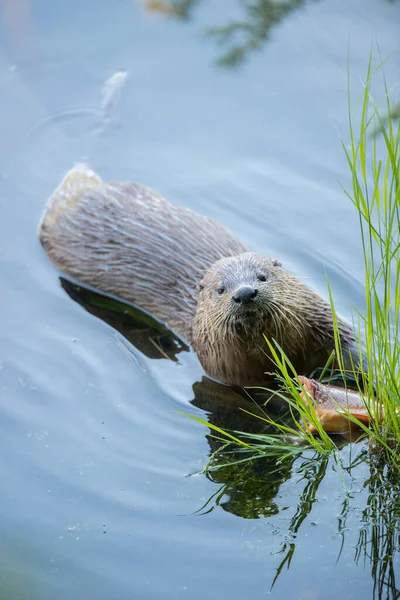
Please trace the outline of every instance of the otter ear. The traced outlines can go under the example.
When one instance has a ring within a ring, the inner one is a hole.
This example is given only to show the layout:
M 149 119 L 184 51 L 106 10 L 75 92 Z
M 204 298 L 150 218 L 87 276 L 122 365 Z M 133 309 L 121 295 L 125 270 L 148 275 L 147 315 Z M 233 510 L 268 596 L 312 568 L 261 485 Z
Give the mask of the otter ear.
M 272 259 L 272 262 L 273 266 L 278 267 L 282 267 L 282 263 L 276 259 Z
M 204 283 L 202 279 L 197 285 L 197 291 L 198 293 L 204 289 Z

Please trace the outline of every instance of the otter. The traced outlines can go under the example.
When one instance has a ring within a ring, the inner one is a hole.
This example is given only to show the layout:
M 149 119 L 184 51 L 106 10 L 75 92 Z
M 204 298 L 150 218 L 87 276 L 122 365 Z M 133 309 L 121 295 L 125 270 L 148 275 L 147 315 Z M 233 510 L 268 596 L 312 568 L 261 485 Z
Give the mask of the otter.
M 136 305 L 166 324 L 193 347 L 207 375 L 223 383 L 242 387 L 265 384 L 267 374 L 276 369 L 269 355 L 265 337 L 278 343 L 298 373 L 304 374 L 325 365 L 335 348 L 335 338 L 330 305 L 285 270 L 279 261 L 251 251 L 219 223 L 185 208 L 172 205 L 149 188 L 135 183 L 115 181 L 105 182 L 85 165 L 76 165 L 67 174 L 49 199 L 39 226 L 40 242 L 54 265 L 69 277 L 83 284 Z M 350 369 L 359 364 L 360 354 L 352 329 L 344 322 L 338 321 L 345 368 Z

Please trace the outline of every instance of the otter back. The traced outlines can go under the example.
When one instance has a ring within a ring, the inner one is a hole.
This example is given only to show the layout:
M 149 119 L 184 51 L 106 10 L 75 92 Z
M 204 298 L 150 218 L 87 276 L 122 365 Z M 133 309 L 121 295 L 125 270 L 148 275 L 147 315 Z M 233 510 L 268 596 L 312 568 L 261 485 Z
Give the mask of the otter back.
M 172 205 L 147 187 L 133 183 L 115 182 L 103 183 L 95 173 L 83 165 L 78 165 L 69 172 L 49 199 L 39 227 L 40 240 L 51 261 L 63 272 L 82 283 L 122 298 L 141 307 L 169 325 L 179 334 L 191 341 L 191 328 L 197 301 L 196 291 L 198 282 L 213 263 L 223 257 L 236 255 L 248 250 L 220 224 L 190 210 Z

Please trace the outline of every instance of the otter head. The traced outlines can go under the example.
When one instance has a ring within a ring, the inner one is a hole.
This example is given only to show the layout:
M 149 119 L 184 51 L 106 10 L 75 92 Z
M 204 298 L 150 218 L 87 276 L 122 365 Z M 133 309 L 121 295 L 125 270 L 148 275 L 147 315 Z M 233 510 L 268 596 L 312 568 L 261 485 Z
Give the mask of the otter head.
M 199 284 L 198 302 L 193 331 L 193 345 L 206 371 L 216 378 L 228 381 L 233 381 L 232 369 L 240 370 L 240 363 L 249 375 L 249 381 L 261 378 L 263 368 L 265 372 L 267 346 L 263 335 L 281 344 L 284 339 L 284 348 L 289 356 L 299 351 L 303 334 L 301 321 L 296 313 L 299 303 L 299 294 L 295 289 L 299 282 L 284 270 L 279 262 L 261 255 L 250 252 L 219 260 L 210 267 Z M 254 377 L 254 372 L 257 368 L 261 373 L 260 377 Z M 240 376 L 240 381 L 246 380 L 246 376 Z
M 220 260 L 213 264 L 199 283 L 199 294 L 197 314 L 199 320 L 203 319 L 206 330 L 215 332 L 215 338 L 225 339 L 241 337 L 248 331 L 252 331 L 252 336 L 254 342 L 254 334 L 265 327 L 270 321 L 273 327 L 275 313 L 278 309 L 276 296 L 282 272 L 281 264 L 277 261 L 258 254 L 249 252 Z
M 264 373 L 276 370 L 269 355 L 265 337 L 278 343 L 298 372 L 308 371 L 325 364 L 334 348 L 331 310 L 329 305 L 281 267 L 279 262 L 258 254 L 250 252 L 219 260 L 210 267 L 199 284 L 198 301 L 192 332 L 192 343 L 206 372 L 216 379 L 240 385 L 253 385 L 264 380 Z M 340 332 L 345 348 L 350 346 L 354 337 L 350 328 L 340 321 Z

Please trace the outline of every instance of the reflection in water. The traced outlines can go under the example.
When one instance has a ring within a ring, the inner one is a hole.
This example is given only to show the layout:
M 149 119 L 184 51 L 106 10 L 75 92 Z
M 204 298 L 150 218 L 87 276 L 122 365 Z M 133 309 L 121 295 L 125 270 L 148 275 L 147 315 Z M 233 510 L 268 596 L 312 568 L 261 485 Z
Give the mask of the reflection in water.
M 277 553 L 280 557 L 271 586 L 271 590 L 280 577 L 290 566 L 296 550 L 296 539 L 318 499 L 319 489 L 324 480 L 328 467 L 332 465 L 332 458 L 315 455 L 294 460 L 292 456 L 279 463 L 275 457 L 255 460 L 248 462 L 238 462 L 240 456 L 219 455 L 218 460 L 223 465 L 207 475 L 212 481 L 224 484 L 205 504 L 199 512 L 204 513 L 211 512 L 216 505 L 238 516 L 251 519 L 271 516 L 282 511 L 277 501 L 280 486 L 296 474 L 301 474 L 295 501 L 296 510 L 285 527 L 280 532 L 281 546 Z M 355 460 L 347 467 L 341 464 L 340 468 L 351 477 L 356 477 L 357 467 L 362 463 L 368 462 L 370 469 L 370 477 L 364 485 L 369 486 L 369 494 L 361 516 L 354 560 L 357 565 L 370 565 L 374 600 L 399 600 L 400 590 L 396 582 L 396 569 L 399 560 L 400 542 L 400 485 L 398 469 L 387 464 L 381 449 L 362 447 Z M 353 547 L 353 540 L 346 540 L 346 532 L 353 537 L 347 526 L 347 519 L 357 508 L 357 498 L 346 492 L 338 522 L 338 533 L 342 541 L 337 561 L 341 559 L 346 541 Z M 342 485 L 338 476 L 338 486 Z
M 222 453 L 215 455 L 213 462 L 213 468 L 208 471 L 207 476 L 212 482 L 222 484 L 217 495 L 213 495 L 202 508 L 202 511 L 210 512 L 217 506 L 237 516 L 248 519 L 256 519 L 262 517 L 269 517 L 280 512 L 276 499 L 280 486 L 290 478 L 294 460 L 293 456 L 278 464 L 276 455 L 246 461 L 246 454 L 230 454 Z
M 144 0 L 144 5 L 147 11 L 185 20 L 189 20 L 191 17 L 192 11 L 196 4 L 200 3 L 200 0 Z
M 396 582 L 396 575 L 395 566 L 400 550 L 400 489 L 399 472 L 393 464 L 386 464 L 384 452 L 380 448 L 371 453 L 370 470 L 370 477 L 365 484 L 369 490 L 368 500 L 361 517 L 361 528 L 359 533 L 355 559 L 357 563 L 370 563 L 372 579 L 374 583 L 373 590 L 373 600 L 384 599 L 396 600 L 400 598 L 400 589 Z
M 384 133 L 387 129 L 390 122 L 394 122 L 400 119 L 400 103 L 396 103 L 391 106 L 387 113 L 380 121 L 378 125 L 371 136 L 377 136 L 380 134 Z
M 253 51 L 261 49 L 268 40 L 272 29 L 293 12 L 309 4 L 311 0 L 288 0 L 284 1 L 268 0 L 254 0 L 242 2 L 243 16 L 240 20 L 230 20 L 223 26 L 207 28 L 204 32 L 205 36 L 215 38 L 219 46 L 227 48 L 223 54 L 216 60 L 217 64 L 226 67 L 236 67 L 243 63 Z M 187 21 L 192 18 L 194 9 L 202 0 L 171 0 L 167 1 L 145 0 L 145 7 L 150 12 L 158 13 L 171 18 Z M 394 3 L 398 0 L 385 0 L 390 3 Z M 400 118 L 396 113 L 394 118 Z
M 328 463 L 328 457 L 320 456 L 315 456 L 310 460 L 305 462 L 301 465 L 299 470 L 303 474 L 302 478 L 305 483 L 304 487 L 299 497 L 295 514 L 291 519 L 288 528 L 288 534 L 285 538 L 279 553 L 282 555 L 282 559 L 276 571 L 271 587 L 273 587 L 281 574 L 284 567 L 289 568 L 296 548 L 295 539 L 303 523 L 310 513 L 316 500 L 319 487 L 325 476 Z
M 292 454 L 284 456 L 275 453 L 255 459 L 242 451 L 224 450 L 222 443 L 212 433 L 207 437 L 213 457 L 211 467 L 206 474 L 209 480 L 221 487 L 195 512 L 200 516 L 211 512 L 217 507 L 245 519 L 267 518 L 287 510 L 280 505 L 280 489 L 283 484 L 298 477 L 295 487 L 294 513 L 279 531 L 280 547 L 277 553 L 278 561 L 275 574 L 270 583 L 271 589 L 290 566 L 296 551 L 297 538 L 311 514 L 318 497 L 319 490 L 329 467 L 338 468 L 351 478 L 356 477 L 360 464 L 369 464 L 370 476 L 367 482 L 369 494 L 360 520 L 355 562 L 370 563 L 375 599 L 400 599 L 400 592 L 396 586 L 395 564 L 400 547 L 400 483 L 397 471 L 385 462 L 385 456 L 373 447 L 359 446 L 356 456 L 348 466 L 344 466 L 339 453 L 340 445 L 345 446 L 347 442 L 338 438 L 338 456 L 328 457 L 305 451 L 300 457 Z M 155 359 L 165 358 L 178 362 L 180 353 L 189 351 L 189 347 L 172 332 L 152 317 L 137 308 L 60 278 L 62 286 L 69 295 L 89 312 L 106 322 L 123 335 L 147 357 Z M 207 412 L 208 421 L 220 428 L 251 433 L 272 433 L 264 422 L 240 410 L 244 408 L 253 414 L 257 412 L 255 403 L 237 390 L 204 377 L 193 385 L 194 397 L 191 404 Z M 338 520 L 338 535 L 342 541 L 338 558 L 339 562 L 347 541 L 347 520 L 357 507 L 353 506 L 351 494 L 346 493 Z M 339 476 L 337 482 L 338 487 L 342 485 Z
M 260 49 L 268 40 L 272 28 L 277 25 L 287 16 L 294 11 L 306 5 L 309 0 L 289 0 L 285 2 L 278 2 L 274 0 L 257 0 L 243 3 L 243 17 L 239 20 L 230 20 L 227 24 L 220 27 L 209 28 L 203 33 L 216 39 L 219 45 L 228 48 L 217 61 L 218 64 L 229 67 L 235 67 L 242 63 L 252 51 Z M 167 2 L 155 2 L 150 0 L 146 3 L 146 7 L 149 11 L 161 13 L 169 17 L 186 20 L 191 18 L 194 7 L 199 4 L 199 0 L 171 0 Z
M 236 66 L 242 63 L 252 51 L 260 49 L 268 40 L 272 28 L 277 25 L 287 16 L 292 12 L 307 4 L 307 0 L 290 0 L 286 2 L 276 2 L 276 0 L 258 0 L 252 3 L 247 2 L 243 5 L 245 13 L 242 21 L 231 21 L 224 26 L 209 29 L 206 33 L 215 38 L 219 44 L 228 48 L 225 52 L 218 60 L 218 64 L 225 66 L 232 67 Z
M 166 358 L 178 362 L 177 355 L 182 351 L 188 351 L 189 347 L 172 332 L 150 315 L 133 306 L 75 284 L 61 277 L 61 285 L 71 298 L 85 308 L 88 312 L 101 319 L 118 331 L 127 339 L 141 352 L 150 359 Z
M 329 457 L 313 454 L 297 458 L 292 455 L 282 456 L 271 455 L 260 459 L 246 460 L 246 454 L 216 454 L 213 463 L 213 469 L 206 474 L 212 482 L 224 484 L 208 500 L 198 512 L 205 515 L 218 506 L 237 516 L 248 519 L 256 519 L 276 515 L 286 509 L 279 505 L 278 498 L 281 485 L 290 480 L 293 474 L 301 474 L 295 488 L 299 490 L 296 505 L 296 509 L 287 526 L 280 531 L 281 546 L 277 553 L 280 557 L 270 588 L 272 589 L 283 572 L 290 567 L 296 548 L 296 538 L 302 525 L 310 514 L 316 501 L 319 488 L 324 479 L 329 461 Z

